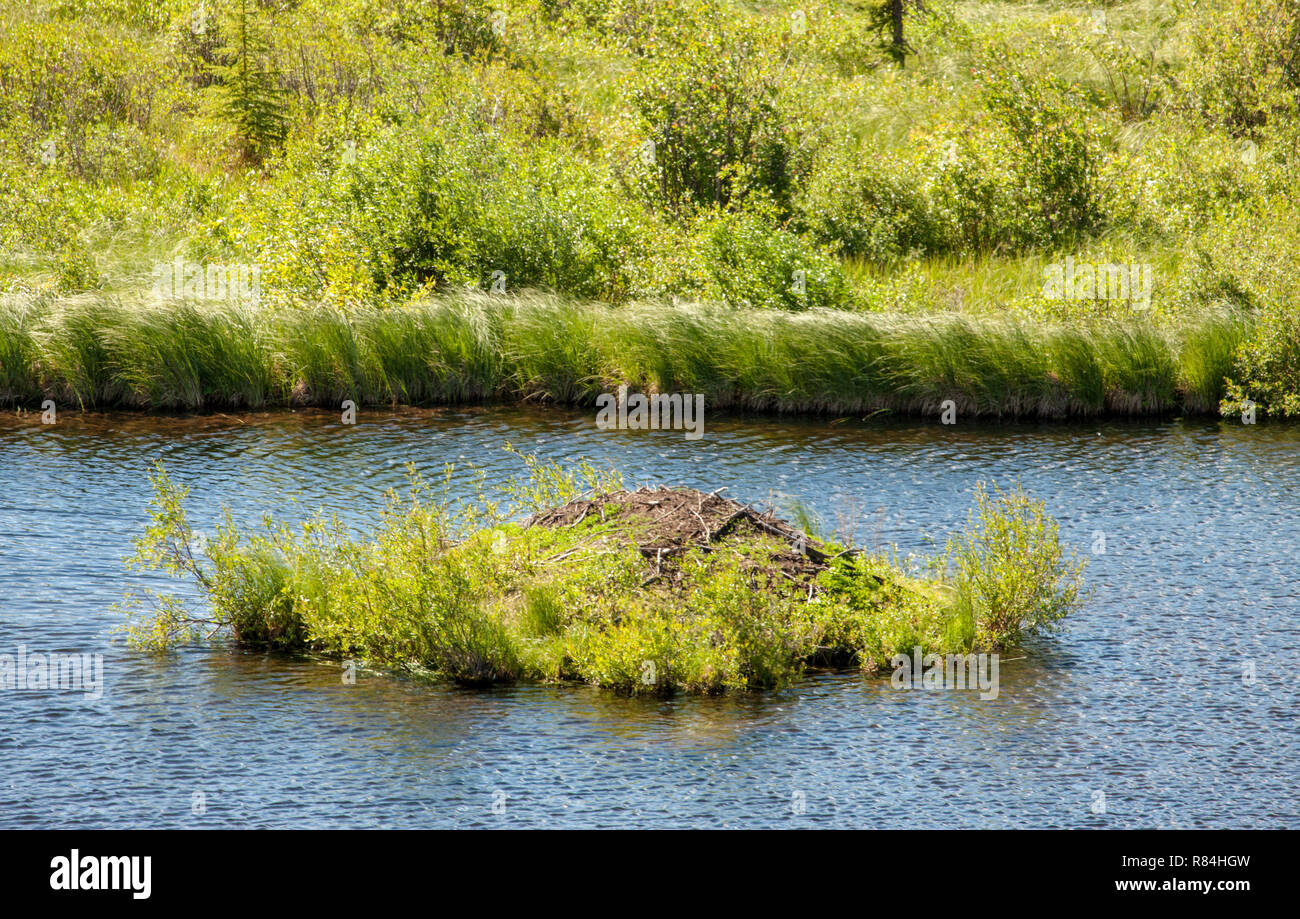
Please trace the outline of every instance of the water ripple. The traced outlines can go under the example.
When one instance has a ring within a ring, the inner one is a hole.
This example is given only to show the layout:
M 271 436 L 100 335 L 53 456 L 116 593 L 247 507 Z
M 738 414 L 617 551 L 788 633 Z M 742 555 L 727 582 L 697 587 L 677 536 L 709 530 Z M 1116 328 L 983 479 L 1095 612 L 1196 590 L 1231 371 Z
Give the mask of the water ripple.
M 434 412 L 363 413 L 355 427 L 323 412 L 193 418 L 62 415 L 54 428 L 10 417 L 0 423 L 0 651 L 103 653 L 106 687 L 98 700 L 69 691 L 0 691 L 0 826 L 442 827 L 447 826 L 1298 826 L 1296 553 L 1300 545 L 1300 428 L 1193 422 L 938 427 L 922 424 L 711 419 L 702 442 L 670 432 L 598 432 L 587 415 L 476 409 Z M 474 692 L 369 674 L 346 686 L 336 664 L 214 648 L 187 649 L 162 658 L 133 654 L 111 638 L 125 581 L 120 562 L 146 519 L 147 473 L 156 458 L 190 488 L 196 526 L 210 529 L 224 501 L 240 520 L 326 508 L 359 525 L 381 505 L 385 489 L 403 486 L 407 462 L 430 474 L 447 463 L 476 464 L 494 480 L 519 473 L 518 461 L 500 449 L 504 440 L 554 460 L 584 457 L 621 467 L 630 483 L 665 481 L 715 489 L 758 503 L 803 500 L 830 526 L 852 531 L 858 541 L 923 553 L 964 519 L 976 481 L 1018 482 L 1047 501 L 1069 543 L 1090 557 L 1091 601 L 1059 635 L 1002 664 L 1000 696 L 983 702 L 973 693 L 902 692 L 852 674 L 821 675 L 783 692 L 718 698 L 624 699 L 585 687 L 516 687 Z

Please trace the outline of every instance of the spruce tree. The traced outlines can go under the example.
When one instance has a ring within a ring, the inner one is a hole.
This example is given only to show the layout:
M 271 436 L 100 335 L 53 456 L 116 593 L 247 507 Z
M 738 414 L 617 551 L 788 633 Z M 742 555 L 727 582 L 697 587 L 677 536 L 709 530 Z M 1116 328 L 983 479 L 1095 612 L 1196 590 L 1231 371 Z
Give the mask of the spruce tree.
M 217 113 L 231 127 L 241 158 L 250 163 L 259 164 L 282 142 L 287 131 L 284 94 L 279 84 L 279 75 L 271 65 L 271 43 L 265 27 L 259 20 L 253 0 L 236 0 L 237 5 L 225 19 L 222 30 L 225 41 L 211 69 L 216 81 L 210 91 Z

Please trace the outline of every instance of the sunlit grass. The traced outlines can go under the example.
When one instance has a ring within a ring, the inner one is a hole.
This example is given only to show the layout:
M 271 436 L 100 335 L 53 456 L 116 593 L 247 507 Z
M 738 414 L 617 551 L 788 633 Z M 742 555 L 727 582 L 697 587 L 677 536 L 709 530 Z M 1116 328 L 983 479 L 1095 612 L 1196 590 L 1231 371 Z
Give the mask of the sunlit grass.
M 959 416 L 1059 417 L 1214 410 L 1245 322 L 1233 314 L 1211 314 L 1168 331 L 1145 319 L 1044 322 L 1004 315 L 859 313 L 828 310 L 786 313 L 701 305 L 634 304 L 619 308 L 534 294 L 504 297 L 467 293 L 403 306 L 340 309 L 326 306 L 268 309 L 251 306 L 173 302 L 127 304 L 100 295 L 65 299 L 11 297 L 0 309 L 1 400 L 26 405 L 43 396 L 79 406 L 195 410 L 310 405 L 459 403 L 503 399 L 586 405 L 623 383 L 634 389 L 705 393 L 708 408 L 792 412 L 939 414 L 949 399 Z
M 812 539 L 799 529 L 767 529 L 781 522 L 724 499 L 720 513 L 741 525 L 674 537 L 673 524 L 644 516 L 644 492 L 626 492 L 617 473 L 583 464 L 568 469 L 527 456 L 528 478 L 513 483 L 514 504 L 505 493 L 455 501 L 413 472 L 408 495 L 390 492 L 383 512 L 359 534 L 320 514 L 296 526 L 265 517 L 261 528 L 242 529 L 228 512 L 199 557 L 185 510 L 186 489 L 156 468 L 150 521 L 129 563 L 138 570 L 163 570 L 197 587 L 202 602 L 194 607 L 176 595 L 147 591 L 124 602 L 132 644 L 156 650 L 203 637 L 224 636 L 246 646 L 315 654 L 469 683 L 580 681 L 629 693 L 709 692 L 780 687 L 793 681 L 809 666 L 851 666 L 878 673 L 895 654 L 1001 651 L 1053 626 L 1082 602 L 1082 564 L 1067 554 L 1045 505 L 1019 492 L 976 492 L 976 512 L 924 578 L 908 572 L 886 556 Z M 678 517 L 714 496 L 666 488 L 655 493 L 654 505 L 675 505 Z M 663 548 L 650 552 L 649 543 L 680 540 L 665 576 Z M 600 514 L 577 511 L 567 503 L 580 496 L 599 502 Z M 554 511 L 560 519 L 530 518 L 521 526 L 517 516 L 523 511 Z M 793 555 L 787 537 L 805 544 L 805 559 Z

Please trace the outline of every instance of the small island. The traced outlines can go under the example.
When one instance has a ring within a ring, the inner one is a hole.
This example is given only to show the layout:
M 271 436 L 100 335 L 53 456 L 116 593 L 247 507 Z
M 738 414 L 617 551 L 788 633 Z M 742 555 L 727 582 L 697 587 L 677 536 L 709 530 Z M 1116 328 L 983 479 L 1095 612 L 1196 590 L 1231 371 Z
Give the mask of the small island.
M 456 470 L 449 466 L 438 489 L 412 471 L 409 495 L 392 494 L 375 527 L 359 535 L 321 514 L 295 526 L 267 520 L 259 531 L 246 534 L 228 515 L 212 540 L 196 540 L 182 507 L 186 490 L 157 469 L 152 527 L 137 543 L 136 566 L 168 570 L 197 584 L 209 608 L 194 612 L 172 595 L 132 599 L 132 639 L 143 646 L 162 648 L 179 641 L 224 635 L 241 645 L 314 655 L 470 684 L 579 681 L 630 694 L 759 690 L 787 685 L 812 668 L 856 668 L 874 675 L 898 655 L 963 655 L 1012 648 L 1029 634 L 1051 628 L 1081 601 L 1081 563 L 1068 558 L 1044 506 L 1018 490 L 978 490 L 966 529 L 950 538 L 942 556 L 921 565 L 819 538 L 774 515 L 714 492 L 682 487 L 623 488 L 619 475 L 583 464 L 570 469 L 525 456 L 528 475 L 492 497 L 479 489 L 474 501 L 449 498 Z

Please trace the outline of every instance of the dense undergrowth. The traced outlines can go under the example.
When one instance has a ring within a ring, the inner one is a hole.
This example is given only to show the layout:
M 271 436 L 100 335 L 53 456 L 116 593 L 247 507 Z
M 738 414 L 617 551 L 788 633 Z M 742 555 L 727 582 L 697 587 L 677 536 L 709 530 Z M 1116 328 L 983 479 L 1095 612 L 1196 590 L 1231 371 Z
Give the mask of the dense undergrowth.
M 323 514 L 297 524 L 270 520 L 248 532 L 227 515 L 211 538 L 198 540 L 184 513 L 186 490 L 157 469 L 152 526 L 137 542 L 134 564 L 184 578 L 199 591 L 197 606 L 158 592 L 128 601 L 133 641 L 157 649 L 219 634 L 245 646 L 316 655 L 476 684 L 522 681 L 580 681 L 631 693 L 760 689 L 785 685 L 809 667 L 855 667 L 874 673 L 896 653 L 957 654 L 1005 649 L 1058 624 L 1080 601 L 1082 564 L 1069 558 L 1043 505 L 1019 491 L 978 491 L 969 523 L 927 573 L 906 570 L 890 558 L 818 541 L 734 502 L 686 489 L 623 490 L 618 475 L 583 464 L 567 469 L 526 457 L 529 473 L 496 493 L 451 499 L 452 467 L 433 485 L 413 473 L 408 494 L 391 493 L 379 522 L 360 534 Z
M 1275 416 L 1300 412 L 1296 167 L 1298 0 L 906 3 L 904 59 L 879 30 L 878 2 L 699 0 L 427 0 L 2 0 L 0 39 L 0 283 L 12 304 L 105 297 L 93 328 L 82 305 L 81 338 L 126 339 L 142 313 L 114 314 L 109 304 L 145 300 L 163 263 L 239 264 L 257 270 L 261 305 L 286 312 L 281 331 L 307 304 L 358 315 L 469 289 L 546 290 L 559 299 L 625 304 L 685 301 L 783 313 L 823 309 L 886 314 L 956 313 L 992 331 L 983 351 L 998 352 L 1008 323 L 1073 323 L 1079 339 L 1106 340 L 1091 324 L 1128 323 L 1153 337 L 1193 338 L 1209 316 L 1235 316 L 1230 360 L 1195 361 L 1216 379 L 1195 383 L 1194 408 L 1212 392 L 1227 413 L 1249 401 Z M 1044 279 L 1063 265 L 1144 267 L 1149 288 L 1078 296 L 1054 292 Z M 40 369 L 54 386 L 76 341 L 49 337 Z M 7 340 L 0 377 L 42 389 Z M 977 385 L 996 391 L 1022 372 L 1011 364 Z M 145 386 L 152 369 L 119 365 L 126 387 Z M 853 391 L 872 368 L 854 364 L 839 384 Z M 234 405 L 245 397 L 240 387 L 211 396 Z M 279 367 L 265 383 L 271 392 L 291 375 Z M 1104 346 L 1090 362 L 1111 363 Z M 760 322 L 743 311 L 733 325 Z

